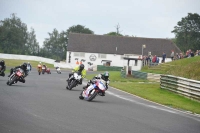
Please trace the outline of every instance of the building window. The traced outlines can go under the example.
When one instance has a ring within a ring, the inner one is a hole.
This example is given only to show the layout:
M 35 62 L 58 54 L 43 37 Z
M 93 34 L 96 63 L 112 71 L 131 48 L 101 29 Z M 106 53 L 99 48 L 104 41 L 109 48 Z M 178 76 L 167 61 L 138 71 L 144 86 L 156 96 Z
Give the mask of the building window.
M 106 54 L 98 54 L 98 58 L 106 58 Z
M 85 57 L 85 53 L 81 52 L 74 52 L 74 56 L 77 57 Z

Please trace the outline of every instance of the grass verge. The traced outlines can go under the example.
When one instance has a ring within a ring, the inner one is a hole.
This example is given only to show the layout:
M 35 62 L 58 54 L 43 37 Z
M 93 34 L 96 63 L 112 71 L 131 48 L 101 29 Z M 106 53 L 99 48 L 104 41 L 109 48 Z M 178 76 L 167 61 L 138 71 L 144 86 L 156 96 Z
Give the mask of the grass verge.
M 183 96 L 177 94 L 164 89 L 161 89 L 160 87 L 160 83 L 154 82 L 150 82 L 147 80 L 136 79 L 132 77 L 122 78 L 121 79 L 120 72 L 114 71 L 110 71 L 110 86 L 111 86 L 118 89 L 138 96 L 151 101 L 164 105 L 181 110 L 186 111 L 191 111 L 189 112 L 200 114 L 200 102 L 195 101 L 187 98 Z M 96 76 L 94 74 L 88 74 L 86 78 L 88 79 L 92 79 L 93 76 Z

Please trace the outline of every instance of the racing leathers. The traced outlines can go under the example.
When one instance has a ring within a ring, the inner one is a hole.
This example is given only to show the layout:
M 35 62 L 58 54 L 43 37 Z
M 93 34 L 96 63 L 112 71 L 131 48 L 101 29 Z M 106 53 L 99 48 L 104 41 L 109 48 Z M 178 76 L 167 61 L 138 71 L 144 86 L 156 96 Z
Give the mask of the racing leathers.
M 93 89 L 92 87 L 93 86 L 94 87 L 94 83 L 95 84 L 97 80 L 100 80 L 105 86 L 106 91 L 108 89 L 109 81 L 110 81 L 108 77 L 106 75 L 105 77 L 103 73 L 101 74 L 99 74 L 94 77 L 93 78 L 93 79 L 88 82 L 86 86 L 83 87 L 83 89 L 87 89 L 87 92 L 89 88 L 89 92 L 92 88 Z M 102 95 L 100 96 L 105 96 L 105 91 L 102 91 Z M 92 84 L 92 86 L 90 85 Z
M 3 59 L 0 63 L 0 68 L 1 66 L 0 71 L 0 76 L 5 76 L 4 70 L 5 71 L 6 70 L 6 66 L 4 61 Z
M 79 84 L 82 84 L 82 79 L 86 77 L 86 73 L 87 73 L 85 69 L 83 69 L 81 70 L 79 66 L 76 66 L 72 71 L 72 73 L 69 73 L 69 78 L 67 80 L 69 83 L 69 79 L 73 74 L 74 72 L 78 72 L 76 73 L 81 74 L 82 78 L 80 80 Z

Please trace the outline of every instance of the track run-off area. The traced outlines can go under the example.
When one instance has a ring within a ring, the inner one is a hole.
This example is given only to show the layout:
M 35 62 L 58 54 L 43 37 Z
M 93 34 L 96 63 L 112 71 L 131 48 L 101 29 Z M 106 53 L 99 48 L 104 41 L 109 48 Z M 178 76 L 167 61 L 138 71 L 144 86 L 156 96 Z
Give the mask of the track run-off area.
M 78 99 L 83 86 L 88 81 L 84 80 L 82 85 L 77 86 L 71 90 L 66 89 L 68 75 L 70 71 L 62 71 L 62 74 L 57 74 L 55 70 L 51 70 L 51 74 L 38 75 L 38 74 L 35 68 L 26 78 L 26 82 L 24 83 L 19 82 L 10 86 L 6 84 L 8 77 L 0 77 L 0 133 L 200 133 L 200 116 L 177 110 L 154 103 L 111 87 L 106 91 L 106 95 L 104 97 L 98 96 L 91 102 Z

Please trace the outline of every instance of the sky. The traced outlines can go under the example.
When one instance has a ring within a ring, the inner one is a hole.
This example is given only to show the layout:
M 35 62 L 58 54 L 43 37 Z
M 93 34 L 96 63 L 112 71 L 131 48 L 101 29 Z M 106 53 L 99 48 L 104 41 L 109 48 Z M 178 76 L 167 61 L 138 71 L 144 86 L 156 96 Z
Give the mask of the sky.
M 27 25 L 29 32 L 31 27 L 35 30 L 36 38 L 41 47 L 45 38 L 49 38 L 48 33 L 52 33 L 54 28 L 60 32 L 65 31 L 71 27 L 79 24 L 88 28 L 93 31 L 97 35 L 101 35 L 117 31 L 117 26 L 119 26 L 119 30 L 120 34 L 125 35 L 140 37 L 153 38 L 173 38 L 176 36 L 171 32 L 177 24 L 177 22 L 188 15 L 188 13 L 198 13 L 200 16 L 200 0 L 134 0 L 0 0 L 0 20 L 4 20 L 6 18 L 10 18 L 11 14 L 15 13 L 17 17 L 21 19 L 21 21 Z

